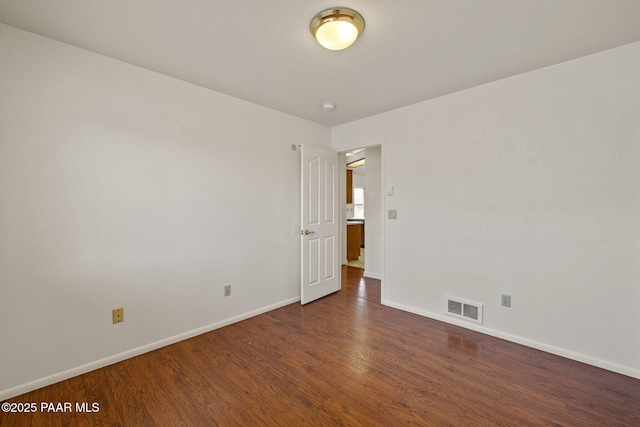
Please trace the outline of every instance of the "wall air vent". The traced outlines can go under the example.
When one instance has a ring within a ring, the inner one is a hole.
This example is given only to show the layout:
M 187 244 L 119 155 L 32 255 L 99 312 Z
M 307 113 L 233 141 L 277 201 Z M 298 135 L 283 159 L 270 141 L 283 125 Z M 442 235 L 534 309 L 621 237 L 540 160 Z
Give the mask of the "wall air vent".
M 483 305 L 479 303 L 474 302 L 461 299 L 460 298 L 447 296 L 445 309 L 447 314 L 466 320 L 467 320 L 482 324 L 483 322 Z

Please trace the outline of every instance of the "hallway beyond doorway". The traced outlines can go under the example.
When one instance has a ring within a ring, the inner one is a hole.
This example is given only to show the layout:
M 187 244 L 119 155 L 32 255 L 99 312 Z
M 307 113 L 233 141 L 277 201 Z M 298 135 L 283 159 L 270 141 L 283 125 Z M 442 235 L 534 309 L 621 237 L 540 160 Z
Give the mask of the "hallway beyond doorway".
M 357 260 L 349 261 L 346 264 L 347 266 L 361 269 L 365 270 L 365 252 L 364 248 L 360 248 L 360 254 Z

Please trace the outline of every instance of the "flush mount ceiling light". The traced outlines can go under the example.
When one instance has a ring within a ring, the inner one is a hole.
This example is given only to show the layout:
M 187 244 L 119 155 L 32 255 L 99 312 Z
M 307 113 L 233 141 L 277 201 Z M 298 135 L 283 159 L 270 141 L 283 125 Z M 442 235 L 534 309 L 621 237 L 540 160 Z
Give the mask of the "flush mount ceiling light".
M 346 164 L 347 167 L 352 168 L 357 168 L 357 167 L 365 165 L 365 158 L 364 158 L 357 160 L 350 163 Z
M 362 16 L 354 10 L 346 8 L 330 8 L 319 13 L 313 18 L 310 24 L 310 29 L 312 34 L 322 46 L 330 50 L 342 50 L 354 43 L 359 34 L 363 32 L 365 24 Z

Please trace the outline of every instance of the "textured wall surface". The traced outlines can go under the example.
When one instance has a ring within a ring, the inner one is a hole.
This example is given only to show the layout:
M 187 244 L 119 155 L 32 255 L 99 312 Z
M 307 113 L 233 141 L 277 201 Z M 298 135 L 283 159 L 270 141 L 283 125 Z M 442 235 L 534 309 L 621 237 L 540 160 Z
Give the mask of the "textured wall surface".
M 385 303 L 635 376 L 640 378 L 640 222 L 640 123 L 637 116 L 640 109 L 640 42 L 478 87 L 333 128 L 333 148 L 343 150 L 378 140 L 385 140 L 386 183 L 395 185 L 395 195 L 386 197 L 386 208 L 398 210 L 398 220 L 385 222 L 385 263 L 384 288 Z M 484 303 L 484 326 L 461 322 L 444 314 L 445 294 Z M 501 293 L 512 294 L 512 308 L 500 307 Z
M 166 342 L 299 298 L 299 153 L 290 151 L 291 144 L 306 143 L 329 147 L 329 128 L 2 25 L 0 27 L 0 319 L 0 398 L 101 364 Z M 125 307 L 125 323 L 111 325 L 111 309 Z M 223 284 L 232 284 L 232 297 L 223 298 Z

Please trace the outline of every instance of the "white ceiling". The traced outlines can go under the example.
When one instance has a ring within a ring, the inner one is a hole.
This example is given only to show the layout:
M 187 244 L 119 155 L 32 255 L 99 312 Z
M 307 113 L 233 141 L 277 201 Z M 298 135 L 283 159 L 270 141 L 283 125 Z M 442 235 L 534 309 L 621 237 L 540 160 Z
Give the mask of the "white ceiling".
M 346 0 L 342 1 L 258 0 L 0 0 L 0 22 L 74 45 L 230 95 L 326 125 L 332 126 L 542 67 L 640 40 L 640 0 Z M 365 32 L 350 49 L 338 52 L 325 50 L 312 37 L 308 28 L 310 20 L 318 12 L 333 5 L 355 8 L 365 17 Z M 321 109 L 323 102 L 335 102 L 336 110 L 329 113 Z

